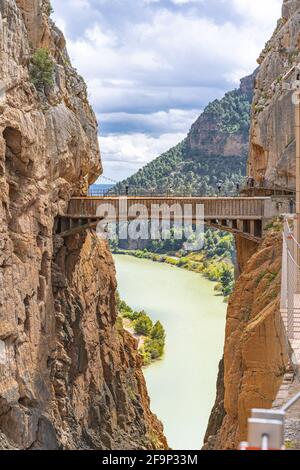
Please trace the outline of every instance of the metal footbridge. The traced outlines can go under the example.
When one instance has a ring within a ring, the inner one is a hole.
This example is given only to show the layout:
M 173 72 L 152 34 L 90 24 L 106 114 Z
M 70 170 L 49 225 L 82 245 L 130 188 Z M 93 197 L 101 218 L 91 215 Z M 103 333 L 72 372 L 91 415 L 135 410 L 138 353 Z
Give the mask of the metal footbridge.
M 199 215 L 199 206 L 203 206 L 203 217 L 206 225 L 237 234 L 256 242 L 260 241 L 264 228 L 268 222 L 282 213 L 288 211 L 289 198 L 287 196 L 257 197 L 238 196 L 234 197 L 211 197 L 156 195 L 144 196 L 145 195 L 115 196 L 107 195 L 103 196 L 91 196 L 73 197 L 70 201 L 66 214 L 62 214 L 57 221 L 56 233 L 64 237 L 70 236 L 90 228 L 95 228 L 104 217 L 105 208 L 113 208 L 115 222 L 137 218 L 150 220 L 157 219 L 162 220 L 167 219 L 176 220 L 188 208 L 193 224 Z

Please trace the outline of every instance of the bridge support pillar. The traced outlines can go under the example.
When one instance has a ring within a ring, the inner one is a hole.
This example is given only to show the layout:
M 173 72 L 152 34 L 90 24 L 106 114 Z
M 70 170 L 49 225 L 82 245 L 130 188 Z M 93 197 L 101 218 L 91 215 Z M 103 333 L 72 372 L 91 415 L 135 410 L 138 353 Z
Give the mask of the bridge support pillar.
M 236 221 L 237 227 L 237 229 L 242 232 L 243 232 L 243 220 L 238 220 Z
M 257 251 L 258 245 L 257 243 L 242 236 L 244 235 L 241 234 L 237 234 L 236 236 L 235 234 L 236 248 L 237 256 L 236 271 L 237 277 L 241 274 L 244 269 L 246 264 L 253 254 Z
M 234 219 L 233 221 L 232 219 L 232 229 L 237 230 L 238 228 L 238 221 Z

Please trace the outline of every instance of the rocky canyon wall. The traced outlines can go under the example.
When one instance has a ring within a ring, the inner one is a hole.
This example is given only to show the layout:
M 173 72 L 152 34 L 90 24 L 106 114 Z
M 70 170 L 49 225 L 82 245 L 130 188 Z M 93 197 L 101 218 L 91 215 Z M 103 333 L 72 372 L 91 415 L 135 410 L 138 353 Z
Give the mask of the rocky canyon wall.
M 237 240 L 238 261 L 241 272 L 228 305 L 224 358 L 220 368 L 216 402 L 211 415 L 205 440 L 205 448 L 221 449 L 237 448 L 238 444 L 247 437 L 247 421 L 251 408 L 260 407 L 271 407 L 281 385 L 288 362 L 288 348 L 279 311 L 279 301 L 281 278 L 281 262 L 282 226 L 275 224 L 266 234 L 264 240 L 258 248 L 243 245 L 242 240 Z M 258 61 L 260 65 L 255 84 L 250 135 L 249 171 L 257 180 L 266 179 L 268 183 L 291 187 L 295 187 L 295 169 L 294 106 L 292 100 L 292 90 L 286 89 L 283 78 L 293 65 L 298 65 L 300 58 L 300 0 L 284 0 L 281 18 L 271 39 L 267 43 Z
M 239 88 L 229 92 L 220 100 L 216 100 L 210 103 L 201 114 L 192 126 L 186 138 L 186 142 L 189 152 L 196 153 L 208 157 L 218 156 L 231 157 L 246 157 L 248 153 L 249 117 L 249 110 L 253 95 L 253 89 L 256 72 L 241 79 Z M 234 123 L 233 110 L 238 116 L 238 120 Z
M 294 130 L 295 122 L 294 118 L 295 110 L 292 100 L 292 91 L 285 87 L 297 78 L 295 73 L 289 81 L 283 80 L 284 75 L 295 65 L 300 63 L 300 31 L 299 27 L 300 13 L 300 0 L 283 0 L 282 16 L 272 37 L 267 43 L 258 60 L 260 67 L 256 78 L 255 89 L 252 111 L 252 123 L 250 133 L 249 173 L 258 180 L 265 178 L 271 185 L 275 183 L 284 187 L 295 187 L 295 145 Z
M 247 421 L 251 408 L 271 408 L 281 384 L 288 362 L 288 350 L 279 309 L 281 276 L 281 251 L 282 237 L 280 232 L 271 230 L 267 233 L 263 242 L 245 265 L 242 273 L 236 283 L 235 289 L 229 301 L 226 324 L 226 335 L 224 351 L 224 359 L 221 364 L 217 386 L 217 398 L 210 419 L 205 440 L 205 448 L 220 449 L 237 449 L 239 443 L 247 438 Z
M 134 340 L 124 331 L 118 321 L 115 300 L 116 281 L 112 258 L 105 243 L 98 240 L 91 232 L 64 241 L 53 234 L 55 218 L 65 211 L 71 195 L 83 194 L 101 172 L 96 120 L 87 98 L 86 86 L 71 65 L 65 46 L 65 39 L 49 17 L 49 0 L 0 0 L 0 289 L 0 448 L 15 447 L 21 449 L 104 449 L 159 448 L 167 446 L 160 423 L 150 411 L 148 397 Z M 40 48 L 46 49 L 54 65 L 54 83 L 45 85 L 37 90 L 30 76 L 33 55 Z

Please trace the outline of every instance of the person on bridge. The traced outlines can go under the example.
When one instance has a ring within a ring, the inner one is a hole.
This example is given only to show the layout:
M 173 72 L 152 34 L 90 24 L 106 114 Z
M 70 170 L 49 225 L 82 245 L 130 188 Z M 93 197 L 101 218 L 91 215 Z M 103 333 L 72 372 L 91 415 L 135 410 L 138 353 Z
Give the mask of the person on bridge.
M 129 187 L 128 184 L 125 188 L 125 193 L 127 197 L 129 193 Z
M 217 188 L 220 196 L 221 193 L 222 187 L 222 181 L 218 181 L 217 186 Z
M 249 189 L 254 188 L 255 184 L 255 182 L 254 178 L 249 176 L 247 179 L 247 186 Z
M 238 196 L 240 192 L 240 183 L 236 183 L 236 189 Z

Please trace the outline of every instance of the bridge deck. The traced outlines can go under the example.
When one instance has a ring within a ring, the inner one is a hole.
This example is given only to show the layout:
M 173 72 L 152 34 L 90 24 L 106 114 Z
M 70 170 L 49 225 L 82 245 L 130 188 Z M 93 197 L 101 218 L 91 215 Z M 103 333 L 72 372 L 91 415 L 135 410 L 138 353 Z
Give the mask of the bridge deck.
M 138 216 L 147 219 L 157 219 L 162 220 L 167 219 L 176 220 L 188 211 L 190 217 L 194 222 L 199 219 L 199 207 L 202 206 L 204 211 L 204 220 L 206 224 L 230 232 L 243 234 L 243 236 L 257 242 L 260 240 L 265 223 L 281 213 L 287 212 L 288 199 L 280 201 L 271 197 L 208 197 L 166 196 L 100 196 L 73 197 L 70 201 L 67 213 L 61 216 L 62 220 L 58 232 L 63 236 L 68 236 L 91 227 L 95 227 L 98 221 L 104 218 L 111 210 L 117 222 L 123 220 L 132 220 Z
M 139 205 L 144 206 L 144 210 L 143 215 L 153 215 L 158 210 L 156 206 L 160 206 L 164 205 L 170 207 L 179 204 L 183 209 L 185 205 L 190 205 L 195 216 L 196 214 L 198 205 L 203 205 L 204 211 L 205 219 L 217 219 L 223 217 L 237 219 L 243 218 L 250 219 L 270 218 L 274 212 L 274 208 L 270 197 L 171 197 L 159 197 L 139 196 L 119 197 L 115 196 L 99 197 L 87 196 L 89 197 L 75 197 L 71 199 L 68 210 L 68 216 L 82 216 L 86 217 L 91 216 L 96 216 L 100 206 L 111 205 L 115 208 L 117 217 L 123 214 L 128 214 L 133 206 Z

